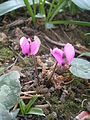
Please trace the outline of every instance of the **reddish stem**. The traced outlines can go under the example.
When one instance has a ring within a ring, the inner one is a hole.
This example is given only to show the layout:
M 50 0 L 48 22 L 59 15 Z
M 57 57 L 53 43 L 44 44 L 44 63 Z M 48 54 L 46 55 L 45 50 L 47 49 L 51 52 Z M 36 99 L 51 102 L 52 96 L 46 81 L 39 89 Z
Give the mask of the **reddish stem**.
M 35 56 L 33 56 L 35 68 L 35 72 L 37 77 L 37 81 L 39 84 L 39 78 L 37 68 L 37 62 Z

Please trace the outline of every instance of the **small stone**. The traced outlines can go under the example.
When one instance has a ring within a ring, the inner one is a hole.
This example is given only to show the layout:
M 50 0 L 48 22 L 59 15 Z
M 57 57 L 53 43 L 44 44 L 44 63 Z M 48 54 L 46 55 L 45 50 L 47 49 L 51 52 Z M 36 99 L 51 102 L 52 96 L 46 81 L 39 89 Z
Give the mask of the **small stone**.
M 57 117 L 57 113 L 56 112 L 52 112 L 52 116 L 54 117 L 55 120 Z
M 53 88 L 55 87 L 51 87 L 49 90 L 49 92 L 54 92 L 55 89 Z

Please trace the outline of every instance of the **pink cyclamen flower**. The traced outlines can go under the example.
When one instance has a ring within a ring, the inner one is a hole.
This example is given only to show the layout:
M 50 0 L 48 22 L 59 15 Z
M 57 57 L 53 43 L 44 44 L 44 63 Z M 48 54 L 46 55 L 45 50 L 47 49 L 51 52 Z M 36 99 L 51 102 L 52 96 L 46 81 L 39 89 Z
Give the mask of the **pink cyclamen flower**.
M 26 37 L 22 37 L 20 40 L 20 44 L 22 51 L 23 54 L 26 55 L 24 54 L 29 54 L 29 47 L 30 49 L 29 45 L 30 47 L 28 39 Z
M 28 55 L 32 55 L 30 56 L 37 54 L 38 51 L 40 47 L 40 43 L 41 43 L 39 38 L 36 36 L 34 36 L 34 41 L 32 43 L 31 41 L 28 37 L 28 40 L 26 37 L 22 37 L 20 40 L 20 44 L 22 51 L 22 52 L 25 56 L 27 54 Z
M 69 43 L 67 43 L 64 48 L 64 53 L 66 57 L 68 64 L 70 65 L 75 55 L 75 51 L 73 46 Z
M 90 113 L 86 111 L 82 111 L 77 117 L 76 115 L 76 119 L 81 120 L 90 119 Z
M 55 57 L 56 61 L 58 62 L 60 66 L 62 66 L 63 60 L 63 51 L 58 48 L 56 48 L 52 49 L 54 50 L 50 49 L 51 54 Z
M 31 50 L 30 54 L 31 56 L 36 54 L 38 51 L 40 47 L 41 41 L 40 43 L 40 39 L 36 36 L 34 36 L 34 41 L 32 42 L 30 42 L 30 50 Z

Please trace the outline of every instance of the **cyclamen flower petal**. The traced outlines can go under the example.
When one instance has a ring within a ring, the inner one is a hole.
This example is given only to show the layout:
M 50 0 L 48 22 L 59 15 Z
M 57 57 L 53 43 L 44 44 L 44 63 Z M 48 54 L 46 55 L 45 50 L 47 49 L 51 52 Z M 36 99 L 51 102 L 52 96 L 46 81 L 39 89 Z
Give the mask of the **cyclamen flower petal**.
M 90 119 L 90 113 L 86 111 L 83 111 L 77 116 L 76 117 L 77 120 L 81 120 Z
M 31 56 L 37 54 L 38 50 L 39 50 L 40 46 L 41 43 L 39 38 L 36 36 L 34 36 L 34 41 L 32 42 L 30 42 L 30 51 L 31 49 L 30 54 Z
M 23 54 L 26 55 L 24 54 L 29 54 L 29 43 L 27 38 L 26 37 L 22 37 L 20 40 L 20 44 L 22 51 Z
M 75 55 L 75 51 L 73 46 L 69 43 L 67 43 L 64 48 L 64 53 L 66 57 L 68 64 L 70 65 Z
M 54 50 L 50 49 L 51 54 L 53 55 L 60 66 L 62 66 L 63 60 L 63 51 L 57 48 L 52 49 Z

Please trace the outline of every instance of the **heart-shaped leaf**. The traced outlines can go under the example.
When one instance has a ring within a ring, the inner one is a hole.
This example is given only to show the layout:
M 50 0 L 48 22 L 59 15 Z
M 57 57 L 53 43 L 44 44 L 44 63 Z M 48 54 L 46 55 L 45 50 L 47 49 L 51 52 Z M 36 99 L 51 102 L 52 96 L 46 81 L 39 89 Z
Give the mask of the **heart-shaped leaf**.
M 20 91 L 20 84 L 19 80 L 20 76 L 18 72 L 16 71 L 12 71 L 12 72 L 5 74 L 0 77 L 0 103 L 5 106 L 7 110 L 8 110 L 13 107 L 16 103 L 17 102 L 19 101 Z
M 0 5 L 0 16 L 3 15 L 4 15 L 4 14 L 17 9 L 25 6 L 24 1 L 25 0 L 8 0 L 8 1 L 1 4 Z M 29 0 L 30 5 L 33 5 L 33 0 Z M 38 4 L 39 2 L 39 0 L 34 0 L 35 4 Z
M 76 5 L 83 9 L 90 10 L 90 0 L 72 0 Z
M 89 62 L 86 60 L 78 58 L 74 58 L 74 60 L 72 61 L 70 69 L 71 73 L 78 77 L 86 79 L 90 79 L 90 62 Z
M 16 117 L 19 111 L 19 109 L 16 110 L 12 112 L 9 112 L 9 110 L 7 110 L 5 106 L 0 103 L 0 120 L 16 120 Z

